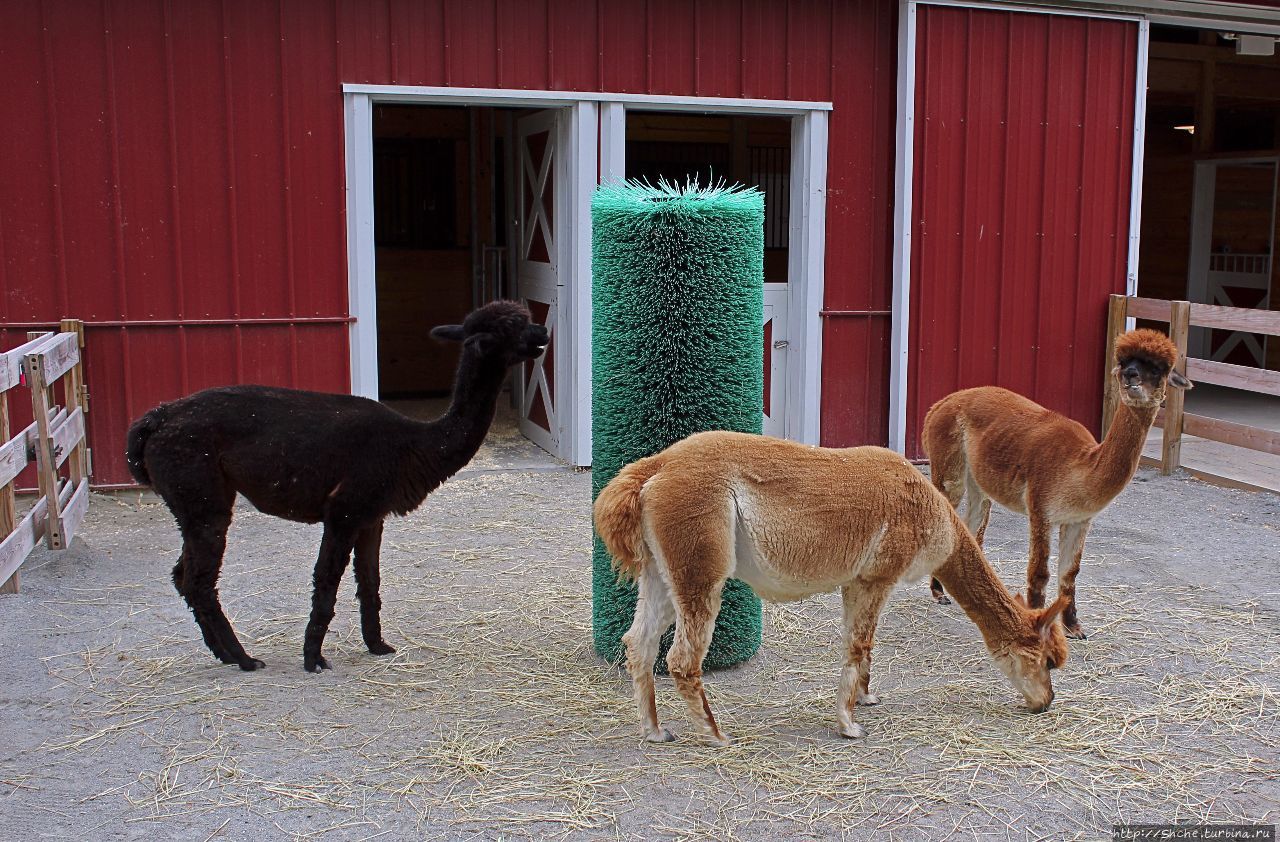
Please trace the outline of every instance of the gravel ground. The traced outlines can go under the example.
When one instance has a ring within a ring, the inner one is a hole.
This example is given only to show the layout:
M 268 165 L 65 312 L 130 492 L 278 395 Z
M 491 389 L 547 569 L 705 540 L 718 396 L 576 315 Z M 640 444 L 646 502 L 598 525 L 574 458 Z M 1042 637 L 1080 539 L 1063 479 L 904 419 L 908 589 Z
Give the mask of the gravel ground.
M 925 582 L 899 588 L 882 615 L 871 682 L 884 703 L 859 714 L 870 735 L 858 742 L 835 735 L 839 610 L 835 594 L 766 610 L 764 650 L 749 664 L 708 677 L 710 700 L 735 745 L 719 751 L 696 741 L 668 679 L 659 681 L 660 714 L 682 739 L 662 747 L 641 743 L 626 676 L 590 651 L 590 475 L 557 466 L 507 425 L 499 424 L 477 460 L 409 517 L 388 522 L 383 549 L 384 628 L 398 654 L 373 658 L 361 646 L 352 579 L 345 580 L 325 652 L 337 669 L 315 676 L 301 670 L 301 643 L 320 528 L 274 520 L 242 505 L 232 529 L 222 583 L 223 602 L 249 652 L 269 667 L 249 674 L 213 660 L 168 576 L 181 542 L 167 510 L 148 494 L 95 495 L 81 536 L 67 553 L 36 551 L 23 570 L 23 593 L 0 597 L 0 804 L 3 838 L 338 839 L 605 838 L 906 838 L 993 835 L 1020 838 L 1109 838 L 1113 822 L 1234 821 L 1276 823 L 1280 810 L 1280 497 L 1233 491 L 1146 470 L 1094 524 L 1080 578 L 1081 619 L 1091 635 L 1055 675 L 1056 703 L 1047 714 L 1030 716 L 987 658 L 976 630 L 957 608 L 933 605 Z M 988 554 L 1011 588 L 1025 575 L 1026 529 L 1020 518 L 996 510 L 988 534 Z

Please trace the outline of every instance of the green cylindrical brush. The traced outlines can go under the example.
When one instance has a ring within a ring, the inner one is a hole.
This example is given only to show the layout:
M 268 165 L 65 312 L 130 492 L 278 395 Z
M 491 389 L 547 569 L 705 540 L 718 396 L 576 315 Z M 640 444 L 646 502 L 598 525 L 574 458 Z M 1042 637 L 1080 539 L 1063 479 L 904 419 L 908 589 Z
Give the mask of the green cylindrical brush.
M 593 197 L 593 360 L 593 498 L 628 463 L 655 453 L 696 432 L 716 429 L 761 433 L 763 389 L 763 194 L 753 189 L 627 182 L 600 186 Z M 596 652 L 612 662 L 623 656 L 621 638 L 632 622 L 636 599 L 635 585 L 618 581 L 599 536 L 595 536 L 593 559 L 593 627 Z M 710 670 L 743 662 L 758 650 L 761 639 L 761 608 L 758 598 L 744 582 L 729 581 L 704 667 Z M 663 640 L 663 653 L 670 642 L 670 630 Z

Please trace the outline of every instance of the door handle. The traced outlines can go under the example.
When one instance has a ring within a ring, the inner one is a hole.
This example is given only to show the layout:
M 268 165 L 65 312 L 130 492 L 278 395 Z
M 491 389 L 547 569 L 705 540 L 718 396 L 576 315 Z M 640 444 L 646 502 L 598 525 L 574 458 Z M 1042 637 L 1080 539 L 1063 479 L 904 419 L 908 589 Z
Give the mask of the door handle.
M 772 347 L 775 349 L 784 349 L 789 347 L 789 341 L 785 340 L 779 340 L 772 343 Z

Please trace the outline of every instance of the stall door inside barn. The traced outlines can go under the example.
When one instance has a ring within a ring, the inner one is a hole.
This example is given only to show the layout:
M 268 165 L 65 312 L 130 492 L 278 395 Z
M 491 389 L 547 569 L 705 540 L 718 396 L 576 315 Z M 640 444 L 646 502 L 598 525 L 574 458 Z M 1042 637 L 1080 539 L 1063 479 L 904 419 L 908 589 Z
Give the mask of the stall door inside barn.
M 1105 319 L 1108 295 L 1126 290 L 1139 24 L 1125 20 L 921 5 L 917 15 L 915 111 L 906 451 L 920 457 L 920 429 L 930 405 L 953 390 L 985 384 L 1003 385 L 1098 430 L 1102 388 Z

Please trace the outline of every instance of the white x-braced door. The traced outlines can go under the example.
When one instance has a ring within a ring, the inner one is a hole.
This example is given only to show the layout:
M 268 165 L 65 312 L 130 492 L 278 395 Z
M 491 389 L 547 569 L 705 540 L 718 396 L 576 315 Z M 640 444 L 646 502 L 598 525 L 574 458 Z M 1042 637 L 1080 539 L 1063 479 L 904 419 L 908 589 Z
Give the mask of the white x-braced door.
M 558 453 L 559 428 L 555 384 L 557 349 L 557 291 L 559 275 L 557 252 L 557 225 L 559 214 L 555 177 L 558 164 L 560 111 L 554 109 L 535 112 L 516 121 L 517 181 L 517 296 L 530 310 L 535 321 L 544 325 L 552 337 L 543 355 L 535 360 L 524 363 L 518 371 L 516 397 L 520 429 L 525 436 L 554 455 Z

